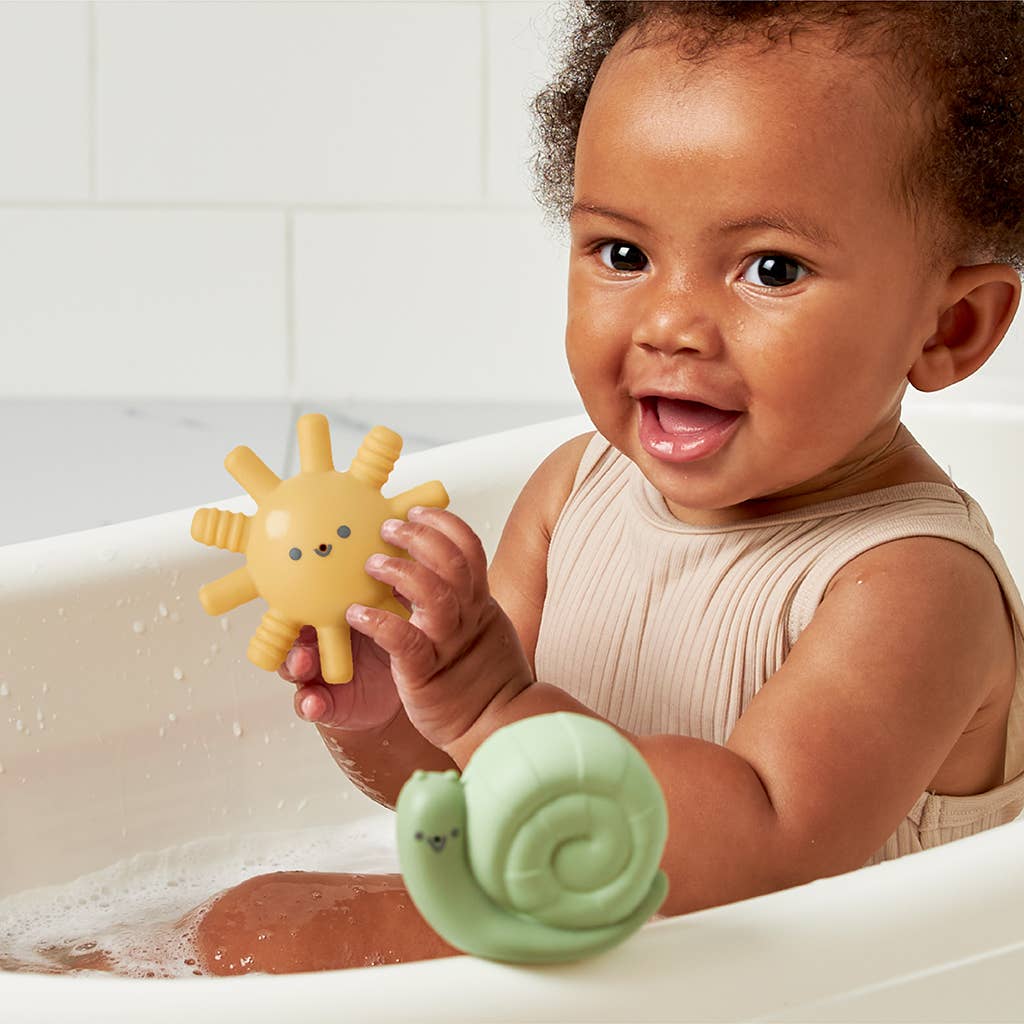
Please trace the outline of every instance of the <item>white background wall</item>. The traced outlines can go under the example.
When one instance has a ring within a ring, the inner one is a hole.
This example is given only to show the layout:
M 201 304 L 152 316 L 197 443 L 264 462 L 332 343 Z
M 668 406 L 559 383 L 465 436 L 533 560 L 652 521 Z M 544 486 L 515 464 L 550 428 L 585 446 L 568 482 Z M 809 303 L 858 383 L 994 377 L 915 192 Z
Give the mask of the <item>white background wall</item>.
M 562 352 L 566 247 L 555 229 L 545 226 L 528 186 L 528 98 L 544 84 L 553 6 L 544 2 L 428 2 L 0 3 L 0 396 L 79 396 L 279 398 L 358 398 L 576 400 Z
M 0 396 L 165 397 L 308 400 L 364 399 L 576 401 L 562 353 L 566 247 L 556 231 L 546 226 L 528 188 L 528 99 L 546 80 L 549 39 L 559 5 L 539 2 L 205 2 L 0 3 Z M 956 389 L 960 398 L 989 390 L 1024 401 L 1024 313 L 981 376 Z

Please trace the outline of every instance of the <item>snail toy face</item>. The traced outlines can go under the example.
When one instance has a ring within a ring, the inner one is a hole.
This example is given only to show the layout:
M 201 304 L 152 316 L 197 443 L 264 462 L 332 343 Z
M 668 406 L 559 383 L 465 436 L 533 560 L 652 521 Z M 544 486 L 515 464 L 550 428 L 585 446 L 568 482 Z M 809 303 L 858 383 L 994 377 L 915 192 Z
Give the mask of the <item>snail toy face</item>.
M 667 836 L 667 810 L 661 788 L 638 751 L 609 724 L 587 716 L 559 713 L 525 719 L 497 731 L 480 746 L 460 779 L 458 772 L 415 772 L 403 788 L 397 801 L 398 849 L 405 884 L 420 913 L 448 943 L 466 952 L 492 959 L 524 963 L 566 962 L 606 950 L 636 931 L 660 906 L 667 892 L 667 878 L 658 867 Z
M 459 857 L 464 855 L 465 829 L 465 803 L 457 772 L 432 773 L 416 771 L 404 805 L 409 820 L 403 833 L 404 845 L 407 851 L 412 844 L 422 844 L 436 855 L 444 854 L 447 849 L 448 856 Z
M 316 627 L 324 679 L 330 683 L 347 683 L 352 677 L 350 632 L 344 613 L 353 601 L 382 608 L 408 619 L 409 612 L 394 596 L 390 587 L 367 575 L 362 566 L 374 551 L 402 557 L 405 553 L 381 540 L 380 525 L 388 518 L 403 518 L 415 504 L 446 508 L 449 499 L 441 483 L 435 480 L 388 499 L 380 493 L 401 451 L 402 438 L 380 425 L 368 433 L 347 473 L 333 467 L 328 421 L 322 414 L 306 414 L 297 423 L 301 473 L 282 481 L 246 446 L 235 447 L 225 460 L 225 467 L 258 504 L 253 516 L 216 509 L 199 509 L 193 517 L 191 535 L 198 542 L 246 554 L 246 565 L 200 589 L 199 598 L 206 612 L 217 616 L 260 595 L 270 605 L 248 647 L 248 657 L 254 664 L 271 671 L 278 669 L 304 623 Z

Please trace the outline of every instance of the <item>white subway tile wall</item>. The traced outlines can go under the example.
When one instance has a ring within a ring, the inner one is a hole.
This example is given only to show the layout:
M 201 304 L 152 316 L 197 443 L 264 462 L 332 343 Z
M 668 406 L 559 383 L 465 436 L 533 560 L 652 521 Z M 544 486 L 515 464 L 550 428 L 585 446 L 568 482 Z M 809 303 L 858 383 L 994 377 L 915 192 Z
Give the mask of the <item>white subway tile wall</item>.
M 0 327 L 4 371 L 0 376 L 0 393 L 16 397 L 68 396 L 153 398 L 162 396 L 213 397 L 278 396 L 288 380 L 288 347 L 286 343 L 286 258 L 284 214 L 270 209 L 113 207 L 95 206 L 0 209 Z
M 546 226 L 530 191 L 530 99 L 547 79 L 560 0 L 528 2 L 106 2 L 0 2 L 0 350 L 4 357 L 0 397 L 263 398 L 288 401 L 356 399 L 578 401 L 562 356 L 567 252 L 564 236 Z M 1024 397 L 1024 313 L 986 368 L 956 389 L 955 398 Z
M 505 396 L 506 375 L 516 380 L 518 398 L 533 401 L 556 401 L 574 392 L 563 350 L 565 264 L 536 220 L 507 211 L 413 211 L 295 214 L 295 327 L 297 359 L 295 379 L 300 394 L 328 400 L 334 393 L 386 398 L 398 383 L 404 398 L 417 399 L 473 400 Z M 544 307 L 549 324 L 542 345 L 536 342 L 538 306 Z M 552 280 L 562 285 L 550 294 Z
M 87 4 L 37 3 L 0 3 L 0 143 L 4 157 L 0 162 L 0 202 L 53 202 L 82 201 L 90 199 L 91 113 L 89 59 L 89 8 Z
M 546 226 L 528 188 L 529 94 L 543 85 L 552 2 L 246 2 L 226 3 L 0 3 L 0 275 L 0 346 L 5 362 L 0 397 L 218 397 L 232 399 L 373 398 L 577 401 L 563 356 L 566 243 Z

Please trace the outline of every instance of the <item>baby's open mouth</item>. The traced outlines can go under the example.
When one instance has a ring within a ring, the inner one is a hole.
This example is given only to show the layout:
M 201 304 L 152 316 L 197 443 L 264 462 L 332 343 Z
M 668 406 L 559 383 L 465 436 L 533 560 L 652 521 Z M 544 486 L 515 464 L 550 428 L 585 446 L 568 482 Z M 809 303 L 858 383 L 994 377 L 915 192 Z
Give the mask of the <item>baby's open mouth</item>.
M 698 401 L 675 399 L 658 396 L 645 396 L 640 399 L 642 405 L 656 416 L 661 429 L 670 434 L 683 434 L 704 431 L 727 422 L 740 415 L 739 410 L 724 410 Z

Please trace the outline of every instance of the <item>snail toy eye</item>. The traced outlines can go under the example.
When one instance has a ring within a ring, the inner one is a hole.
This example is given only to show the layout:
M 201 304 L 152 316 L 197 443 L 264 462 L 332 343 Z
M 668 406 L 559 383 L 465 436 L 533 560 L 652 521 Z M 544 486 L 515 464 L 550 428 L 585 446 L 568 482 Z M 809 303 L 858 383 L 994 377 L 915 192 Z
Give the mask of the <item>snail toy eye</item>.
M 350 527 L 346 525 L 338 526 L 337 532 L 338 536 L 344 539 L 351 535 L 351 531 Z
M 289 555 L 291 559 L 296 561 L 300 559 L 302 554 L 301 549 L 294 547 L 289 550 Z

